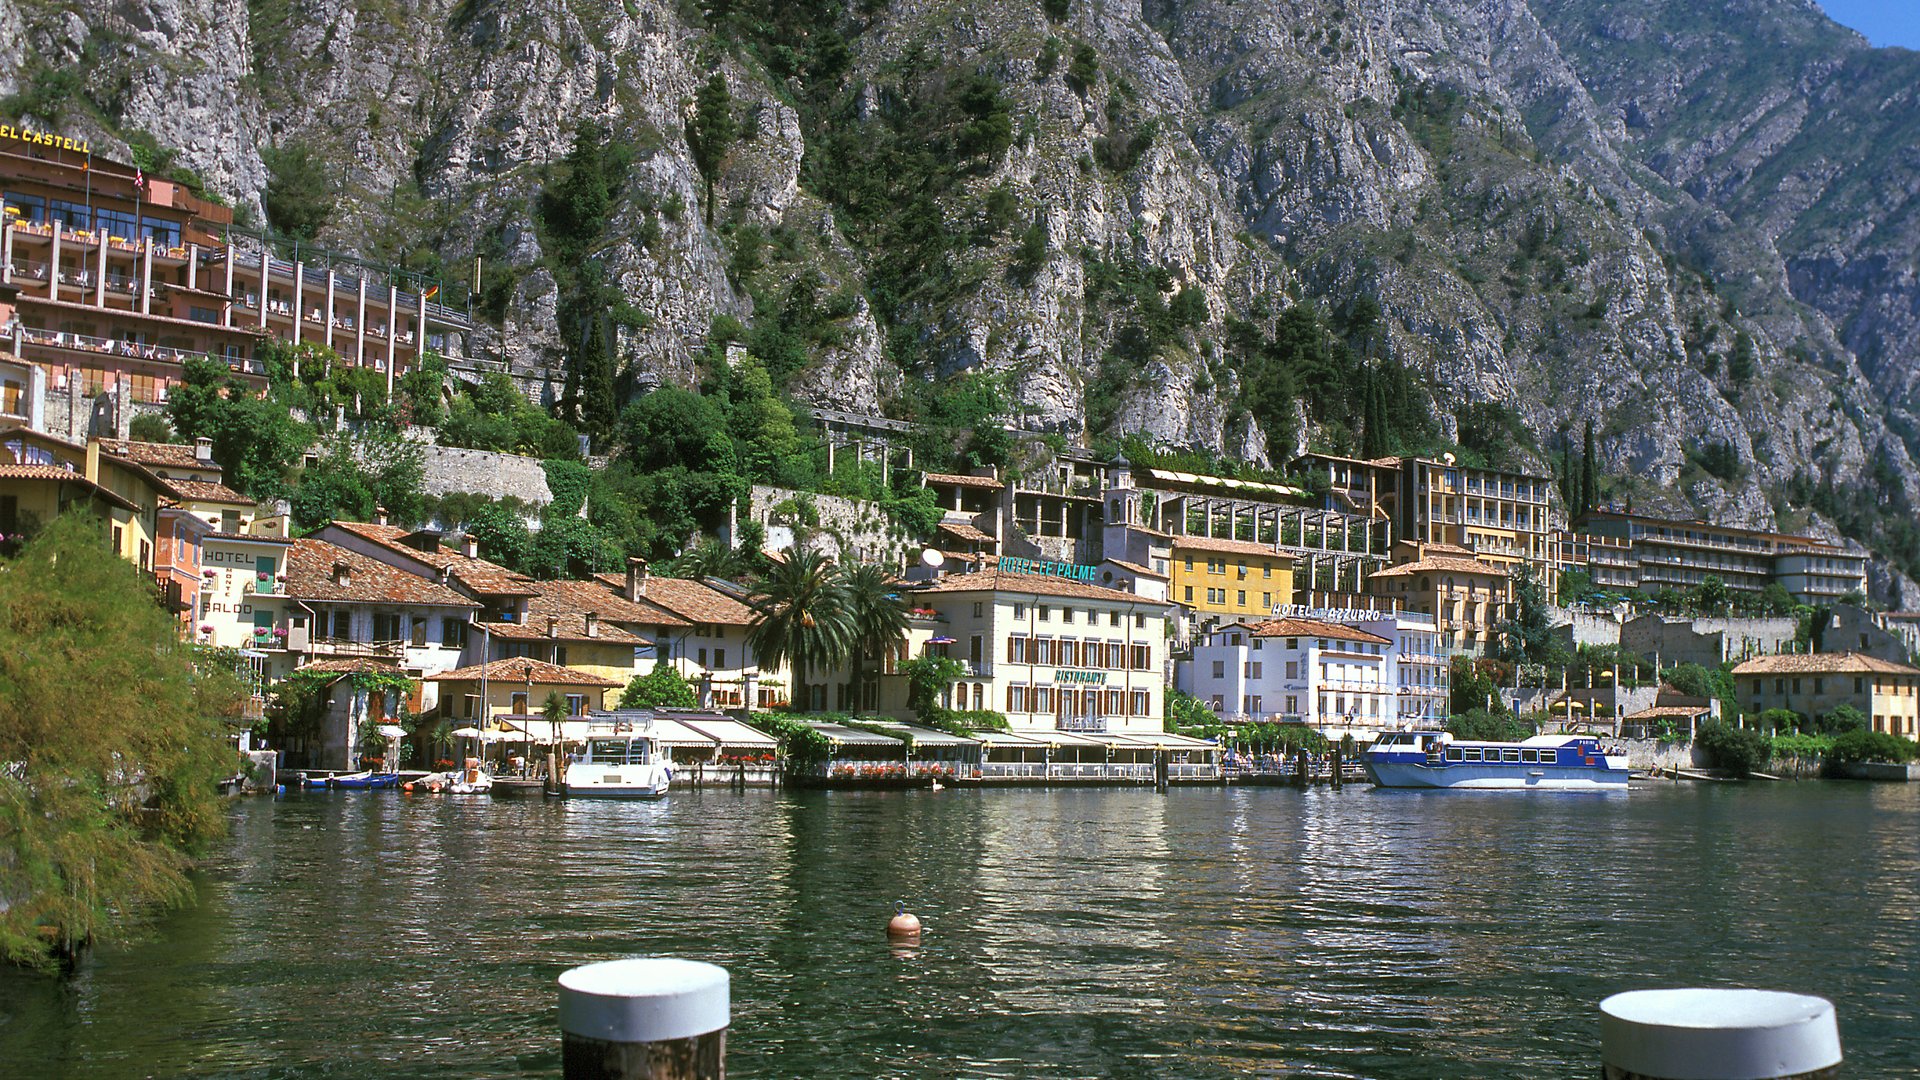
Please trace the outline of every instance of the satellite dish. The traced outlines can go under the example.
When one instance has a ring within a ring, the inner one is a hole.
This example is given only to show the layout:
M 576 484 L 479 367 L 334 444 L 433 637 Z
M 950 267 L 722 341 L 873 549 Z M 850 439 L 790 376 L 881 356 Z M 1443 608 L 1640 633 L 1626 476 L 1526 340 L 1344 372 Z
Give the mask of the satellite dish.
M 925 567 L 937 569 L 943 565 L 945 561 L 944 553 L 932 548 L 922 550 L 920 560 Z
M 1450 466 L 1454 465 L 1456 462 L 1455 454 L 1448 452 L 1442 454 L 1442 459 L 1445 465 Z

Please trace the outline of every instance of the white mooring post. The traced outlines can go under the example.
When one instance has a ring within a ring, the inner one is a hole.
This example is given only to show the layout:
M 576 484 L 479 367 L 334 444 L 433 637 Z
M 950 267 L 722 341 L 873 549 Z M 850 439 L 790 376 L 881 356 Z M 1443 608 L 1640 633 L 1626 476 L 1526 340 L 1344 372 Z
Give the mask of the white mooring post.
M 730 979 L 727 970 L 708 963 L 668 958 L 634 958 L 573 967 L 559 977 L 559 1010 L 563 1041 L 563 1077 L 567 1080 L 725 1080 L 725 1034 L 730 1022 Z
M 1603 1080 L 1831 1080 L 1838 1077 L 1842 1055 L 1833 1003 L 1822 997 L 1752 989 L 1670 989 L 1634 991 L 1614 995 L 1601 1002 Z

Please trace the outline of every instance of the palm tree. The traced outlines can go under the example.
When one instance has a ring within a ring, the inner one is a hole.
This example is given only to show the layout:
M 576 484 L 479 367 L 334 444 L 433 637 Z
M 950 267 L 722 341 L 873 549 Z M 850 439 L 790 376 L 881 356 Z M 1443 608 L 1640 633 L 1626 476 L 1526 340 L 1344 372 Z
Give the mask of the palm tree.
M 746 637 L 764 669 L 787 665 L 793 672 L 794 698 L 801 709 L 810 708 L 807 677 L 812 672 L 831 669 L 845 663 L 854 648 L 856 630 L 849 606 L 846 587 L 828 559 L 815 551 L 795 551 L 784 561 L 773 564 L 748 599 L 755 613 Z
M 898 649 L 905 642 L 907 634 L 907 609 L 899 594 L 899 587 L 881 567 L 873 564 L 858 564 L 842 572 L 840 579 L 847 596 L 847 605 L 854 629 L 851 653 L 856 710 L 863 689 L 865 660 L 870 656 L 882 657 Z
M 671 560 L 667 568 L 672 576 L 697 580 L 708 576 L 731 580 L 743 577 L 747 569 L 745 554 L 714 538 L 709 538 L 683 552 Z

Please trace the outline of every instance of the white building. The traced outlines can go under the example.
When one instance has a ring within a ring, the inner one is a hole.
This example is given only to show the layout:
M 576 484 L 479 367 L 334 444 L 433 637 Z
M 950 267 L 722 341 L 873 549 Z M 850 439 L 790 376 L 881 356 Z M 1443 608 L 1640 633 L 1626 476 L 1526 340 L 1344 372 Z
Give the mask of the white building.
M 1250 622 L 1232 621 L 1210 631 L 1195 648 L 1190 677 L 1193 693 L 1223 719 L 1233 722 L 1301 722 L 1333 736 L 1430 725 L 1445 718 L 1446 675 L 1436 648 L 1433 616 L 1409 612 L 1339 611 Z

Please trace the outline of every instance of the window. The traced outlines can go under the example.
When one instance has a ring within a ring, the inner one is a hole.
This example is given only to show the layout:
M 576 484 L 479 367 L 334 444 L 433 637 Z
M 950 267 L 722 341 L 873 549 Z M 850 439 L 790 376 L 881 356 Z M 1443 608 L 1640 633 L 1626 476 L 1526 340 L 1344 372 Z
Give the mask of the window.
M 1814 680 L 1814 685 L 1813 690 L 1816 695 L 1823 693 L 1823 678 L 1817 677 Z
M 1013 618 L 1017 619 L 1021 619 L 1025 618 L 1025 605 L 1021 603 L 1015 603 L 1013 606 Z
M 409 642 L 411 646 L 416 648 L 423 647 L 427 644 L 427 626 L 428 620 L 424 617 L 418 617 L 410 619 L 410 627 Z
M 715 650 L 715 654 L 714 666 L 718 669 L 723 669 L 727 667 L 726 656 L 726 651 L 723 647 Z
M 1037 605 L 1038 621 L 1050 621 L 1050 605 Z
M 1263 609 L 1271 609 L 1273 606 L 1272 596 L 1271 592 L 1263 592 L 1261 605 Z
M 1250 677 L 1257 680 L 1263 676 L 1263 665 L 1259 662 L 1253 662 L 1250 666 Z
M 467 643 L 468 623 L 462 619 L 451 617 L 447 617 L 442 619 L 442 643 L 445 647 L 454 648 L 464 648 Z
M 705 668 L 708 666 L 708 652 L 706 648 L 699 648 L 697 651 L 697 662 L 700 667 Z
M 1149 646 L 1145 644 L 1134 644 L 1130 647 L 1131 653 L 1131 668 L 1135 670 L 1148 670 L 1150 666 L 1150 655 Z
M 1193 602 L 1194 590 L 1192 586 L 1184 586 L 1184 602 L 1191 604 Z
M 975 601 L 972 606 L 972 616 L 977 619 L 982 617 L 983 613 L 983 603 Z
M 586 708 L 586 696 L 582 694 L 566 694 L 567 715 L 571 717 L 578 717 L 584 715 Z
M 1238 589 L 1236 603 L 1238 606 L 1245 607 L 1247 600 L 1247 591 Z
M 1074 610 L 1068 606 L 1062 609 L 1062 622 L 1071 625 L 1074 621 Z
M 1007 640 L 1007 662 L 1012 663 L 1023 663 L 1028 662 L 1026 658 L 1027 638 L 1023 635 L 1010 635 Z
M 980 634 L 970 635 L 969 646 L 969 660 L 977 665 L 983 661 L 983 638 Z
M 1138 690 L 1131 692 L 1131 708 L 1130 715 L 1139 716 L 1145 716 L 1150 715 L 1150 695 L 1148 691 Z
M 1194 571 L 1194 560 L 1189 556 L 1184 561 L 1186 572 L 1190 573 Z
M 1525 749 L 1520 751 L 1520 758 L 1523 763 L 1537 763 L 1539 759 L 1538 751 L 1530 749 Z
M 1134 617 L 1134 624 L 1136 628 L 1144 628 L 1146 623 L 1146 618 L 1144 613 L 1136 613 Z
M 1271 578 L 1272 572 L 1272 567 L 1270 563 L 1267 563 L 1262 566 L 1262 574 L 1263 578 Z
M 1286 640 L 1286 647 L 1291 650 L 1298 649 L 1299 647 L 1299 639 L 1296 637 L 1291 637 Z
M 1853 689 L 1855 694 L 1859 694 L 1863 692 L 1863 679 L 1855 676 Z M 1758 693 L 1758 681 L 1756 680 L 1755 692 Z
M 527 715 L 529 711 L 529 694 L 524 691 L 515 691 L 510 694 L 510 712 L 519 715 Z
M 1109 625 L 1116 627 L 1120 625 L 1120 612 L 1115 610 L 1109 612 Z

